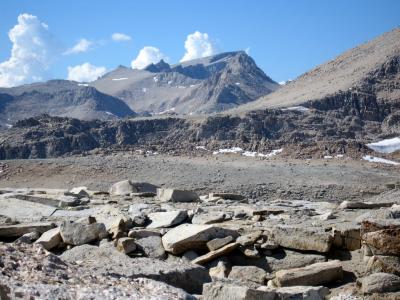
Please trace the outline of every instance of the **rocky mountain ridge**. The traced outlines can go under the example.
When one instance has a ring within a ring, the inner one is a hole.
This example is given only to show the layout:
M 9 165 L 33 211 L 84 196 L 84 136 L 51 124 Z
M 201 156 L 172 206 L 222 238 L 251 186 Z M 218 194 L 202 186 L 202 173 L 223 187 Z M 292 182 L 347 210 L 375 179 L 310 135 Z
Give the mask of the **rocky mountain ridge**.
M 171 66 L 163 61 L 156 64 L 152 64 L 141 70 L 127 68 L 122 66 L 89 84 L 101 91 L 119 98 L 126 102 L 133 110 L 140 113 L 159 114 L 170 112 L 181 114 L 200 114 L 217 112 L 232 108 L 248 102 L 253 101 L 262 96 L 278 89 L 280 86 L 265 74 L 244 51 L 223 53 L 208 57 L 185 62 Z
M 400 27 L 383 34 L 374 39 L 347 51 L 332 60 L 318 66 L 291 81 L 280 89 L 253 102 L 242 106 L 233 112 L 242 112 L 268 108 L 279 108 L 303 105 L 310 102 L 322 100 L 335 94 L 353 90 L 358 90 L 369 93 L 374 89 L 377 93 L 377 98 L 381 100 L 399 101 L 399 77 L 398 66 L 400 54 Z
M 98 119 L 107 120 L 136 116 L 136 113 L 131 110 L 124 102 L 116 98 L 102 93 L 94 88 L 87 85 L 65 80 L 53 80 L 43 83 L 38 83 L 11 88 L 0 88 L 0 125 L 9 127 L 19 120 L 43 114 L 44 113 L 55 116 L 65 116 L 77 118 L 84 120 Z

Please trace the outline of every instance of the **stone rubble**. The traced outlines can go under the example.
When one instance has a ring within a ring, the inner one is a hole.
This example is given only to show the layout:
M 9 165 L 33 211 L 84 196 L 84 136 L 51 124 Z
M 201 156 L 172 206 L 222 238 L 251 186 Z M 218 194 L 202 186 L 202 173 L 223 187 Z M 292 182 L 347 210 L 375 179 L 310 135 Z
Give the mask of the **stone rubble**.
M 114 184 L 108 192 L 92 191 L 86 187 L 78 187 L 67 190 L 55 189 L 0 189 L 0 204 L 7 208 L 0 219 L 0 293 L 1 299 L 27 298 L 50 299 L 58 298 L 123 299 L 131 297 L 145 299 L 253 299 L 319 299 L 345 297 L 350 289 L 353 299 L 373 299 L 377 295 L 390 300 L 400 296 L 400 200 L 380 203 L 345 201 L 341 203 L 315 202 L 303 200 L 276 200 L 269 202 L 250 202 L 240 194 L 213 192 L 201 196 L 192 191 L 163 188 L 147 183 L 136 183 L 126 180 Z M 37 219 L 37 210 L 18 212 L 20 203 L 49 209 Z

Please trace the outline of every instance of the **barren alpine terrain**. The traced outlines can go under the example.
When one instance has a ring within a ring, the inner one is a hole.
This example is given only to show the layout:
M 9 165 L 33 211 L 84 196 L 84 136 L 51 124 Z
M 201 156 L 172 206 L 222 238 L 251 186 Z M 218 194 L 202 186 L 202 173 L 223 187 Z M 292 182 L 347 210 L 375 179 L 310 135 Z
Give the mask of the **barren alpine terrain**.
M 175 64 L 155 46 L 144 46 L 128 68 L 121 65 L 114 69 L 84 63 L 67 67 L 69 78 L 44 81 L 53 59 L 43 45 L 55 41 L 47 25 L 32 15 L 22 13 L 8 35 L 13 45 L 10 59 L 0 64 L 0 300 L 144 299 L 251 300 L 317 300 L 400 299 L 400 28 L 395 28 L 340 55 L 291 80 L 277 84 L 250 57 L 251 49 L 218 53 L 209 34 L 196 31 L 186 37 L 184 57 Z M 63 50 L 58 59 L 76 63 L 71 56 L 121 46 L 141 40 L 116 31 L 108 38 L 80 39 L 75 46 Z M 140 14 L 125 19 L 134 22 L 144 11 L 152 11 L 151 26 L 168 28 L 175 18 L 162 9 L 168 20 L 156 26 L 159 16 L 153 9 L 139 10 Z M 101 4 L 99 0 L 85 17 L 85 30 L 108 22 L 110 16 L 96 23 L 91 21 Z M 272 30 L 259 35 L 274 45 Z M 107 59 L 120 57 L 117 51 L 96 58 Z M 172 40 L 176 33 L 156 31 Z M 140 29 L 145 36 L 150 23 Z M 214 15 L 207 10 L 207 23 Z

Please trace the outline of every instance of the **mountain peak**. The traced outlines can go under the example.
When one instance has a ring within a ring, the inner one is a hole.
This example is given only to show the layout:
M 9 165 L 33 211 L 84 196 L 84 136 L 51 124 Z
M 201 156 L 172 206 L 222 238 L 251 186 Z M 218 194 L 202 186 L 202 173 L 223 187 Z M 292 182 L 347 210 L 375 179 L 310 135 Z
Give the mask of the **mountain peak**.
M 169 72 L 171 69 L 170 65 L 167 63 L 162 59 L 157 63 L 155 64 L 153 63 L 147 66 L 144 70 L 154 73 L 165 72 Z

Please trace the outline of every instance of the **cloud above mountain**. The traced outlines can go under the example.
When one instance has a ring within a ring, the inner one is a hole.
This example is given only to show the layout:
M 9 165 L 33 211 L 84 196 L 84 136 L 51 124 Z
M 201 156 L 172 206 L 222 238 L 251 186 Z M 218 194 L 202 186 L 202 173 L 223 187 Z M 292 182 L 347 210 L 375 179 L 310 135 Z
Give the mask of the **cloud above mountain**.
M 95 80 L 106 73 L 106 68 L 102 66 L 98 67 L 87 62 L 80 65 L 73 66 L 73 67 L 69 66 L 68 69 L 68 75 L 67 79 L 70 80 L 81 82 L 90 82 Z
M 0 63 L 0 87 L 9 87 L 31 82 L 36 81 L 40 81 L 44 79 L 51 64 L 60 53 L 60 48 L 58 43 L 49 30 L 48 25 L 42 22 L 35 16 L 28 14 L 20 14 L 18 17 L 18 23 L 9 31 L 8 35 L 12 45 L 11 54 L 8 60 Z
M 84 38 L 82 38 L 72 47 L 66 50 L 64 54 L 68 55 L 69 54 L 74 54 L 87 52 L 92 48 L 93 44 L 93 42 L 88 40 Z
M 158 48 L 150 46 L 146 46 L 140 50 L 138 55 L 131 63 L 131 67 L 134 69 L 142 69 L 152 63 L 158 63 L 161 59 L 168 60 L 168 57 L 163 54 Z
M 180 61 L 181 62 L 196 59 L 213 55 L 216 53 L 215 45 L 214 44 L 209 37 L 208 33 L 202 33 L 198 31 L 188 35 L 185 42 L 184 46 L 186 51 L 183 57 Z
M 123 33 L 113 33 L 111 37 L 113 41 L 118 42 L 124 42 L 132 40 L 131 36 L 128 35 Z

